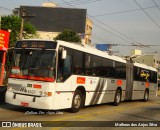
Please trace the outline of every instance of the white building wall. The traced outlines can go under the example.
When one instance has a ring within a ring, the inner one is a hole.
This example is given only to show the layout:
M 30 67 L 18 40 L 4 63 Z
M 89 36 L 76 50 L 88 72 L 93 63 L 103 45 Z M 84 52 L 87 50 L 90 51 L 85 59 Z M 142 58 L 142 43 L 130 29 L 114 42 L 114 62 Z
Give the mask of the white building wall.
M 58 32 L 49 32 L 37 31 L 37 35 L 38 34 L 40 39 L 48 39 L 53 40 L 53 38 L 54 38 L 60 33 Z
M 145 64 L 150 66 L 154 66 L 154 55 L 140 55 L 142 56 L 138 56 L 138 57 L 134 59 L 134 61 Z

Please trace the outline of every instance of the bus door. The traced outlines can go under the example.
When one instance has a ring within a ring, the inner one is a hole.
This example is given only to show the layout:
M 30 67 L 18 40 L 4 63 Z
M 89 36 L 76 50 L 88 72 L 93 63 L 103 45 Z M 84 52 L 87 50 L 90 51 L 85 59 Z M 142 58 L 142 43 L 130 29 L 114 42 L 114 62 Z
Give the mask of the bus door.
M 132 98 L 133 84 L 133 63 L 129 63 L 129 61 L 126 65 L 126 85 L 125 96 L 125 100 L 131 100 Z

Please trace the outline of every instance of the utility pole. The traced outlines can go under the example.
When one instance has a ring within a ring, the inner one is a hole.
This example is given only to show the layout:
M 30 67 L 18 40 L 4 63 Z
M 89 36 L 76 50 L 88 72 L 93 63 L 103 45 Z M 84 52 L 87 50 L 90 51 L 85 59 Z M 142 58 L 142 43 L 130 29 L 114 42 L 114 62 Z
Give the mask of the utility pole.
M 25 18 L 31 18 L 36 16 L 34 14 L 30 15 L 29 13 L 27 16 L 27 11 L 23 9 L 20 9 L 20 13 L 22 20 L 21 21 L 20 34 L 19 39 L 21 40 L 23 38 L 23 34 L 24 26 Z
M 22 10 L 21 15 L 21 19 L 22 17 L 21 22 L 20 35 L 19 37 L 21 41 L 22 37 L 23 39 L 23 34 L 24 22 L 25 11 L 22 9 L 21 12 Z

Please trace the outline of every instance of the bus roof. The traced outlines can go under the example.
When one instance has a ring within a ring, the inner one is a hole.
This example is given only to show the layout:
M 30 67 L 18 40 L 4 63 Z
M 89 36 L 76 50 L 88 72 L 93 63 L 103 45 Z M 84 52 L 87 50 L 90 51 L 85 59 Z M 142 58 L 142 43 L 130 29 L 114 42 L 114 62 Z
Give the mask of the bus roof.
M 153 67 L 143 64 L 135 62 L 134 65 L 135 66 L 147 69 L 154 71 L 157 71 L 157 69 Z
M 99 50 L 93 47 L 85 45 L 79 44 L 81 45 L 79 45 L 75 43 L 71 43 L 63 41 L 58 40 L 58 45 L 60 45 L 70 48 L 81 51 L 82 52 L 84 52 L 98 56 L 99 56 L 113 60 L 118 61 L 124 63 L 126 63 L 126 60 L 125 60 L 121 57 L 116 56 L 112 55 L 110 55 L 107 53 Z
M 81 44 L 77 43 L 71 43 L 59 40 L 57 40 L 58 46 L 62 45 L 63 46 L 77 50 L 82 51 L 80 52 L 84 52 L 98 56 L 110 59 L 111 60 L 118 61 L 124 63 L 128 62 L 124 59 L 124 58 L 112 55 L 110 55 L 107 53 L 99 50 L 91 46 Z M 140 63 L 135 62 L 134 65 L 135 66 L 143 68 L 152 70 L 153 71 L 157 71 L 157 69 L 153 67 Z M 51 41 L 55 42 L 54 40 L 48 39 L 24 39 L 20 41 Z

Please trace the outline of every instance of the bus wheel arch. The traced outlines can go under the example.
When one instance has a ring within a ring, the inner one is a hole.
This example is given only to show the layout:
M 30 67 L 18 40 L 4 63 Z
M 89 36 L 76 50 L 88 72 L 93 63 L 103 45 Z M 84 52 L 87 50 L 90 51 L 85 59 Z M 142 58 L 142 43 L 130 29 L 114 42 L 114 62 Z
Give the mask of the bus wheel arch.
M 77 112 L 84 106 L 85 102 L 86 92 L 83 86 L 80 86 L 75 90 L 72 101 L 71 112 L 76 113 Z
M 122 92 L 122 88 L 120 87 L 118 87 L 115 93 L 114 101 L 114 105 L 117 106 L 120 104 L 121 100 Z
M 144 100 L 143 98 L 144 102 L 147 102 L 149 99 L 149 89 L 147 87 L 144 93 Z

